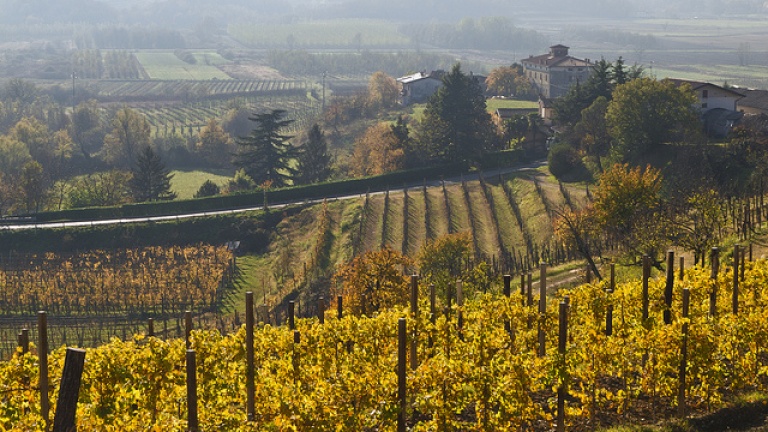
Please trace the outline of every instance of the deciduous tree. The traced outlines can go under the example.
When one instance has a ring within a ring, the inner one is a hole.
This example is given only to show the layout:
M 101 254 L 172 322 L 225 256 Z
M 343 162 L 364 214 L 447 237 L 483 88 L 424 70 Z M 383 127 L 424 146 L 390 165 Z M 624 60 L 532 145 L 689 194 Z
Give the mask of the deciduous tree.
M 334 276 L 337 282 L 331 292 L 334 298 L 339 295 L 343 296 L 345 309 L 356 315 L 363 314 L 370 314 L 380 309 L 406 304 L 408 298 L 409 280 L 404 274 L 412 264 L 411 260 L 400 252 L 387 248 L 377 251 L 370 251 L 361 256 L 356 257 L 350 262 L 340 267 Z
M 418 261 L 420 273 L 428 283 L 434 283 L 439 292 L 452 296 L 454 283 L 461 274 L 465 267 L 465 263 L 473 256 L 473 247 L 470 233 L 465 232 L 442 236 L 433 241 L 428 242 L 419 250 Z
M 204 127 L 200 131 L 196 145 L 196 150 L 200 156 L 213 166 L 218 167 L 225 167 L 230 166 L 232 157 L 234 150 L 231 138 L 214 118 L 210 118 Z
M 581 111 L 581 120 L 574 126 L 574 133 L 584 153 L 594 161 L 597 167 L 599 172 L 603 172 L 602 162 L 602 158 L 608 155 L 611 145 L 611 137 L 609 133 L 606 121 L 606 114 L 609 102 L 605 97 L 600 96 L 588 107 Z
M 374 73 L 369 80 L 367 96 L 367 105 L 368 109 L 374 112 L 384 109 L 389 109 L 395 107 L 398 103 L 400 95 L 398 85 L 395 79 L 383 72 L 379 71 Z
M 127 169 L 133 167 L 136 161 L 136 155 L 141 151 L 150 145 L 150 124 L 143 115 L 129 108 L 122 108 L 116 114 L 112 121 L 112 131 L 104 138 L 104 159 L 114 167 Z
M 19 186 L 21 194 L 21 200 L 27 213 L 39 212 L 45 208 L 47 196 L 47 186 L 42 165 L 36 161 L 33 160 L 28 162 L 23 166 L 19 180 Z
M 522 66 L 518 64 L 514 64 L 510 66 L 503 66 L 496 68 L 491 71 L 486 79 L 487 91 L 490 95 L 511 97 L 512 96 L 520 98 L 529 98 L 532 94 L 532 87 L 524 73 Z
M 626 164 L 616 164 L 601 175 L 594 193 L 593 207 L 595 220 L 602 231 L 612 238 L 621 243 L 630 256 L 638 257 L 644 254 L 657 258 L 665 248 L 669 232 L 669 226 L 662 222 L 665 217 L 665 203 L 662 197 L 662 176 L 660 171 L 649 166 L 644 169 L 637 167 L 633 168 Z
M 77 105 L 73 114 L 70 126 L 70 135 L 80 151 L 87 160 L 94 154 L 99 151 L 104 144 L 104 138 L 107 132 L 105 127 L 102 123 L 100 111 L 95 101 L 89 101 Z
M 113 206 L 128 203 L 131 199 L 131 192 L 129 187 L 129 183 L 131 179 L 131 173 L 126 171 L 114 170 L 109 170 L 79 177 L 73 181 L 72 187 L 68 194 L 68 207 L 73 208 L 107 206 Z
M 404 146 L 390 124 L 382 122 L 370 127 L 362 137 L 355 142 L 350 168 L 353 175 L 358 176 L 376 175 L 404 168 L 405 158 Z
M 650 78 L 640 78 L 616 87 L 606 113 L 607 124 L 616 145 L 618 153 L 627 161 L 631 161 L 667 142 L 681 141 L 700 132 L 699 114 L 695 108 L 696 98 L 689 85 L 678 86 L 669 80 L 658 81 Z

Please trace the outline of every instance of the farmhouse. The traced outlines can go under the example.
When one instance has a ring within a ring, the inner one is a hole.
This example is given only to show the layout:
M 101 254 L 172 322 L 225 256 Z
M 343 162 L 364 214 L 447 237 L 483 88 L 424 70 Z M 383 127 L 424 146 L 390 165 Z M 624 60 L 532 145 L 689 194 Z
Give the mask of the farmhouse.
M 768 115 L 768 90 L 739 89 L 745 96 L 737 101 L 737 110 L 747 115 Z
M 422 72 L 398 78 L 396 81 L 400 84 L 401 104 L 404 105 L 426 102 L 443 85 L 442 78 L 445 73 L 442 69 L 428 73 Z M 487 88 L 486 81 L 486 76 L 475 74 L 470 71 L 470 77 L 476 81 L 484 94 Z
M 690 86 L 697 98 L 696 108 L 700 111 L 705 130 L 707 135 L 721 138 L 726 136 L 734 126 L 744 115 L 737 110 L 737 104 L 745 95 L 732 89 L 719 86 L 711 83 L 678 79 L 667 79 L 678 86 L 686 84 Z
M 593 65 L 588 59 L 584 60 L 573 57 L 568 54 L 569 47 L 562 45 L 555 45 L 550 48 L 550 53 L 537 56 L 532 56 L 521 61 L 526 76 L 539 94 L 541 98 L 546 99 L 556 98 L 565 95 L 571 86 L 578 82 L 585 83 L 593 71 Z
M 433 72 L 429 74 L 425 72 L 419 72 L 414 74 L 398 78 L 397 81 L 400 85 L 401 105 L 409 105 L 413 103 L 417 103 L 424 102 L 436 92 L 443 84 L 440 77 L 440 72 Z

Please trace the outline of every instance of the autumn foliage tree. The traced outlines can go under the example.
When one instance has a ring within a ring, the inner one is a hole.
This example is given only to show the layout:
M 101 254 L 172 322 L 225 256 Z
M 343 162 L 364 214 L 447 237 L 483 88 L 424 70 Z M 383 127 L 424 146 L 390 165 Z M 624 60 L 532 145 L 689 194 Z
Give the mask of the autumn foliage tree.
M 661 222 L 665 216 L 665 204 L 662 194 L 662 175 L 660 171 L 649 166 L 644 169 L 640 167 L 631 167 L 627 164 L 616 164 L 601 175 L 594 196 L 593 208 L 595 221 L 603 232 L 620 243 L 628 253 L 636 257 L 646 254 L 655 259 L 665 249 L 669 226 Z
M 392 126 L 383 122 L 370 127 L 361 138 L 356 141 L 350 164 L 351 173 L 355 176 L 365 176 L 382 174 L 404 168 L 405 162 L 405 144 Z
M 514 64 L 510 66 L 503 66 L 496 68 L 491 71 L 486 79 L 487 90 L 489 94 L 497 96 L 504 96 L 508 97 L 513 96 L 520 98 L 529 98 L 534 96 L 533 88 L 524 73 L 522 66 L 518 64 Z
M 196 149 L 199 155 L 212 165 L 218 167 L 228 167 L 234 151 L 232 140 L 230 136 L 214 118 L 208 120 L 207 124 L 200 131 L 196 145 Z
M 383 72 L 379 71 L 374 73 L 369 80 L 366 104 L 367 108 L 371 111 L 377 111 L 381 109 L 390 109 L 396 106 L 399 100 L 400 94 L 396 80 Z
M 413 264 L 411 259 L 401 253 L 387 247 L 378 251 L 371 251 L 355 258 L 350 262 L 340 267 L 334 276 L 336 283 L 331 291 L 332 297 L 343 296 L 344 310 L 356 315 L 368 314 L 382 309 L 404 304 L 408 301 L 409 279 L 405 273 Z
M 439 293 L 452 297 L 452 287 L 465 268 L 465 264 L 473 255 L 473 250 L 471 234 L 467 232 L 462 232 L 442 236 L 425 244 L 421 249 L 418 256 L 418 263 L 421 275 L 427 283 L 434 283 Z

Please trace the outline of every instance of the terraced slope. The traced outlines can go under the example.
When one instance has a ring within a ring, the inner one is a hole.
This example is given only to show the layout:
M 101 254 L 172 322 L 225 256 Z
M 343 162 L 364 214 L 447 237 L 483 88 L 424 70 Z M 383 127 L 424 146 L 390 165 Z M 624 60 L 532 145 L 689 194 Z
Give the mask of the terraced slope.
M 376 194 L 361 198 L 313 205 L 280 223 L 268 253 L 258 258 L 251 271 L 260 271 L 263 288 L 274 301 L 286 293 L 316 281 L 328 280 L 338 266 L 365 252 L 388 247 L 415 258 L 423 244 L 449 233 L 470 232 L 473 236 L 477 257 L 489 261 L 496 259 L 533 260 L 537 253 L 553 245 L 552 210 L 566 204 L 566 194 L 577 207 L 586 201 L 585 187 L 579 186 L 559 185 L 537 170 L 480 181 L 459 182 L 426 188 L 421 187 Z

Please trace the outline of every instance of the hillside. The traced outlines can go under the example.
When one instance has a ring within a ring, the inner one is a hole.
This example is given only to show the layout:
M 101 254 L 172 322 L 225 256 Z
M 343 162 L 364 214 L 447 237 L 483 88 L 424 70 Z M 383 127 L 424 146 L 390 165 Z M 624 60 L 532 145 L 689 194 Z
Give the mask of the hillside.
M 297 301 L 302 315 L 301 305 L 327 292 L 330 278 L 338 266 L 363 253 L 387 247 L 414 258 L 424 244 L 446 234 L 469 231 L 473 239 L 476 259 L 494 263 L 498 271 L 510 271 L 554 254 L 555 244 L 553 236 L 553 210 L 566 204 L 563 192 L 545 168 L 524 170 L 501 176 L 469 181 L 445 182 L 437 186 L 414 187 L 364 195 L 354 199 L 331 201 L 306 207 L 295 215 L 283 218 L 277 226 L 267 252 L 245 257 L 239 263 L 249 263 L 234 294 L 234 298 L 241 298 L 244 291 L 251 290 L 273 308 L 288 299 Z M 568 185 L 563 188 L 577 206 L 586 200 L 585 188 L 580 185 Z

